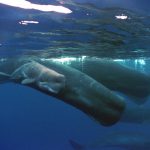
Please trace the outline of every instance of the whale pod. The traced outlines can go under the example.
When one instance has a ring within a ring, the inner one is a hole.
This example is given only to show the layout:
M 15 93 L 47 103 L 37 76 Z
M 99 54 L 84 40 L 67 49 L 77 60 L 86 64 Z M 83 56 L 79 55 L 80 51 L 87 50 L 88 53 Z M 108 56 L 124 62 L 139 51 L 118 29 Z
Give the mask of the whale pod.
M 59 73 L 64 75 L 66 79 L 65 87 L 61 92 L 56 95 L 55 96 L 63 101 L 72 105 L 81 110 L 93 118 L 97 121 L 106 126 L 112 125 L 113 124 L 117 122 L 120 118 L 125 108 L 125 103 L 123 98 L 117 95 L 106 87 L 92 78 L 85 74 L 73 68 L 63 65 L 59 63 L 48 60 L 40 60 L 39 58 L 38 62 L 46 67 L 54 70 Z
M 115 124 L 116 122 L 120 120 L 121 116 L 124 111 L 125 107 L 125 103 L 123 98 L 117 95 L 106 87 L 92 78 L 85 74 L 71 67 L 60 64 L 49 60 L 45 61 L 38 59 L 33 59 L 34 61 L 32 63 L 31 59 L 27 59 L 21 58 L 20 59 L 8 60 L 0 65 L 0 71 L 11 75 L 9 81 L 31 87 L 51 96 L 53 96 L 79 109 L 103 125 L 108 126 Z M 59 87 L 56 91 L 48 90 L 47 87 L 53 88 L 49 86 L 48 82 L 55 83 L 55 79 L 57 79 L 59 83 Z M 58 75 L 62 77 L 59 81 Z M 65 78 L 65 82 L 64 79 L 62 79 Z

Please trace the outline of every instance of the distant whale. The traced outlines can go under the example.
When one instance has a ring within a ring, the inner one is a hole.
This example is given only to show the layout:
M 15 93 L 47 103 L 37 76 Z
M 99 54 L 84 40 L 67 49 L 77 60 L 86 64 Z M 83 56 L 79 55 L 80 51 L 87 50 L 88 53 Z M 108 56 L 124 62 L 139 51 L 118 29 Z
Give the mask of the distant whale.
M 74 106 L 87 114 L 103 125 L 107 126 L 116 123 L 120 119 L 123 112 L 125 108 L 125 103 L 123 98 L 115 94 L 107 88 L 100 83 L 95 80 L 84 73 L 70 67 L 51 61 L 43 61 L 39 59 L 34 59 L 35 62 L 31 62 L 32 59 L 27 59 L 21 58 L 19 59 L 9 59 L 5 61 L 0 63 L 0 82 L 4 79 L 5 74 L 10 75 L 10 77 L 6 77 L 5 81 L 11 81 L 31 87 L 38 90 L 51 96 L 57 97 L 65 102 Z M 58 82 L 58 86 L 56 89 L 56 79 Z M 60 79 L 58 80 L 58 75 Z M 50 85 L 49 83 L 50 80 Z

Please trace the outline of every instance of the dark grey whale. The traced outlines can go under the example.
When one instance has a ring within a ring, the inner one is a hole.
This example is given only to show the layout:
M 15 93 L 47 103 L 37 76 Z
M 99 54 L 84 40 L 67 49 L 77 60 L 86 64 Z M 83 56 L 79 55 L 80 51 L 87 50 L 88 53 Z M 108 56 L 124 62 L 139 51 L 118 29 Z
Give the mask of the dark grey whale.
M 123 112 L 125 108 L 125 103 L 123 98 L 115 94 L 110 90 L 95 80 L 84 73 L 81 72 L 73 68 L 51 61 L 44 61 L 40 59 L 34 59 L 36 63 L 33 64 L 32 61 L 33 59 L 28 59 L 21 58 L 19 59 L 9 59 L 0 63 L 0 81 L 3 82 L 8 82 L 10 81 L 15 82 L 21 84 L 25 81 L 26 81 L 26 76 L 31 77 L 35 77 L 39 76 L 40 73 L 41 75 L 41 70 L 39 71 L 35 71 L 27 68 L 29 67 L 34 66 L 31 68 L 33 68 L 39 65 L 36 64 L 40 64 L 41 69 L 45 70 L 45 68 L 48 69 L 52 70 L 64 76 L 65 78 L 65 86 L 58 92 L 52 92 L 48 90 L 46 90 L 40 87 L 35 81 L 36 80 L 32 80 L 32 82 L 27 82 L 27 84 L 22 84 L 31 87 L 38 90 L 51 96 L 57 97 L 57 98 L 62 100 L 67 103 L 72 105 L 79 109 L 93 118 L 97 121 L 106 126 L 111 125 L 115 123 L 120 119 Z M 25 75 L 21 72 L 25 69 L 26 70 L 27 69 L 27 71 L 25 71 Z M 47 77 L 42 79 L 42 80 L 47 82 Z M 6 77 L 5 81 L 3 80 L 5 75 L 6 73 Z M 51 79 L 51 72 L 49 75 Z M 7 78 L 7 75 L 11 77 Z M 26 69 L 25 66 L 27 67 Z
M 133 98 L 134 99 L 136 103 L 140 104 L 144 103 L 146 99 L 150 94 L 150 76 L 146 74 L 136 70 L 130 68 L 120 64 L 114 61 L 110 60 L 106 60 L 98 58 L 85 58 L 83 62 L 79 61 L 73 61 L 68 65 L 75 68 L 83 72 L 96 80 L 101 83 L 108 88 L 112 90 L 121 92 Z

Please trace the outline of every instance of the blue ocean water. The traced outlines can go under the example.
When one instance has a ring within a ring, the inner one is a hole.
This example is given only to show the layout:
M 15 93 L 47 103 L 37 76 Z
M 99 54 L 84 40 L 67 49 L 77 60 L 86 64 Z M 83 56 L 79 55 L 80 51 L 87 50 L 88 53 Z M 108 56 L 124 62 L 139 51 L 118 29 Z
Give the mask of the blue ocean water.
M 90 56 L 123 60 L 122 62 L 129 66 L 144 72 L 149 73 L 150 39 L 150 24 L 149 19 L 150 17 L 149 2 L 145 0 L 141 1 L 135 0 L 129 1 L 131 0 L 122 1 L 116 0 L 112 1 L 108 0 L 93 0 L 92 2 L 89 0 L 49 0 L 30 0 L 30 2 L 38 4 L 45 4 L 62 5 L 72 10 L 72 14 L 62 14 L 55 12 L 44 12 L 36 10 L 24 9 L 5 5 L 0 3 L 0 58 L 2 59 L 12 57 L 29 56 L 35 56 L 44 58 L 59 57 L 73 57 Z M 103 150 L 107 149 L 112 150 L 117 150 L 128 149 L 125 147 L 101 147 L 101 142 L 95 142 L 103 137 L 114 138 L 107 136 L 111 133 L 114 133 L 115 138 L 115 132 L 133 132 L 146 134 L 144 139 L 149 138 L 149 122 L 144 124 L 132 123 L 125 123 L 119 122 L 111 127 L 104 127 L 87 116 L 75 108 L 55 98 L 43 94 L 36 90 L 12 83 L 0 84 L 0 150 L 71 150 L 73 149 L 68 140 L 74 140 L 85 146 L 89 149 L 96 149 Z M 115 16 L 128 16 L 127 20 L 116 19 Z M 24 24 L 24 21 L 35 21 L 39 22 L 38 24 L 29 22 L 31 23 Z M 148 108 L 150 102 L 149 101 L 143 106 Z M 92 143 L 96 143 L 95 146 L 87 146 L 90 145 L 95 145 Z

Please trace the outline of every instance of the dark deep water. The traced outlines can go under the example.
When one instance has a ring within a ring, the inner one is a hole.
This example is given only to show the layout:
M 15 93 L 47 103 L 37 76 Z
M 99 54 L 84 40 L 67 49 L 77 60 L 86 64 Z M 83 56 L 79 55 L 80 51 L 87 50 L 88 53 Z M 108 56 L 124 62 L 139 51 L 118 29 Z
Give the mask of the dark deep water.
M 150 3 L 146 0 L 128 0 L 124 1 L 114 0 L 93 0 L 92 2 L 89 0 L 35 0 L 29 1 L 33 3 L 58 5 L 62 4 L 73 11 L 71 14 L 62 14 L 54 12 L 43 12 L 36 10 L 27 10 L 0 4 L 0 58 L 24 56 L 38 56 L 44 58 L 58 57 L 73 58 L 78 57 L 93 56 L 105 58 L 122 59 L 127 61 L 122 61 L 127 65 L 144 72 L 150 73 L 149 61 L 150 53 L 150 12 L 149 7 Z M 125 132 L 144 133 L 145 139 L 149 139 L 149 122 L 144 124 L 128 123 L 122 123 L 120 122 L 111 127 L 104 127 L 95 122 L 80 111 L 69 105 L 61 101 L 36 91 L 33 89 L 18 85 L 8 83 L 0 85 L 0 150 L 73 150 L 68 141 L 72 139 L 84 145 L 89 145 L 100 139 L 100 137 L 107 137 L 107 134 L 113 133 L 116 131 Z M 104 150 L 118 150 L 127 149 L 127 147 L 106 147 L 100 148 L 100 142 L 95 145 L 95 149 Z M 34 23 L 23 24 L 24 20 L 29 21 L 35 21 L 39 22 L 38 24 Z M 127 16 L 126 20 L 118 19 L 114 16 L 123 16 Z M 142 106 L 148 108 L 150 105 L 150 100 Z M 150 143 L 146 146 L 144 150 L 148 150 Z

